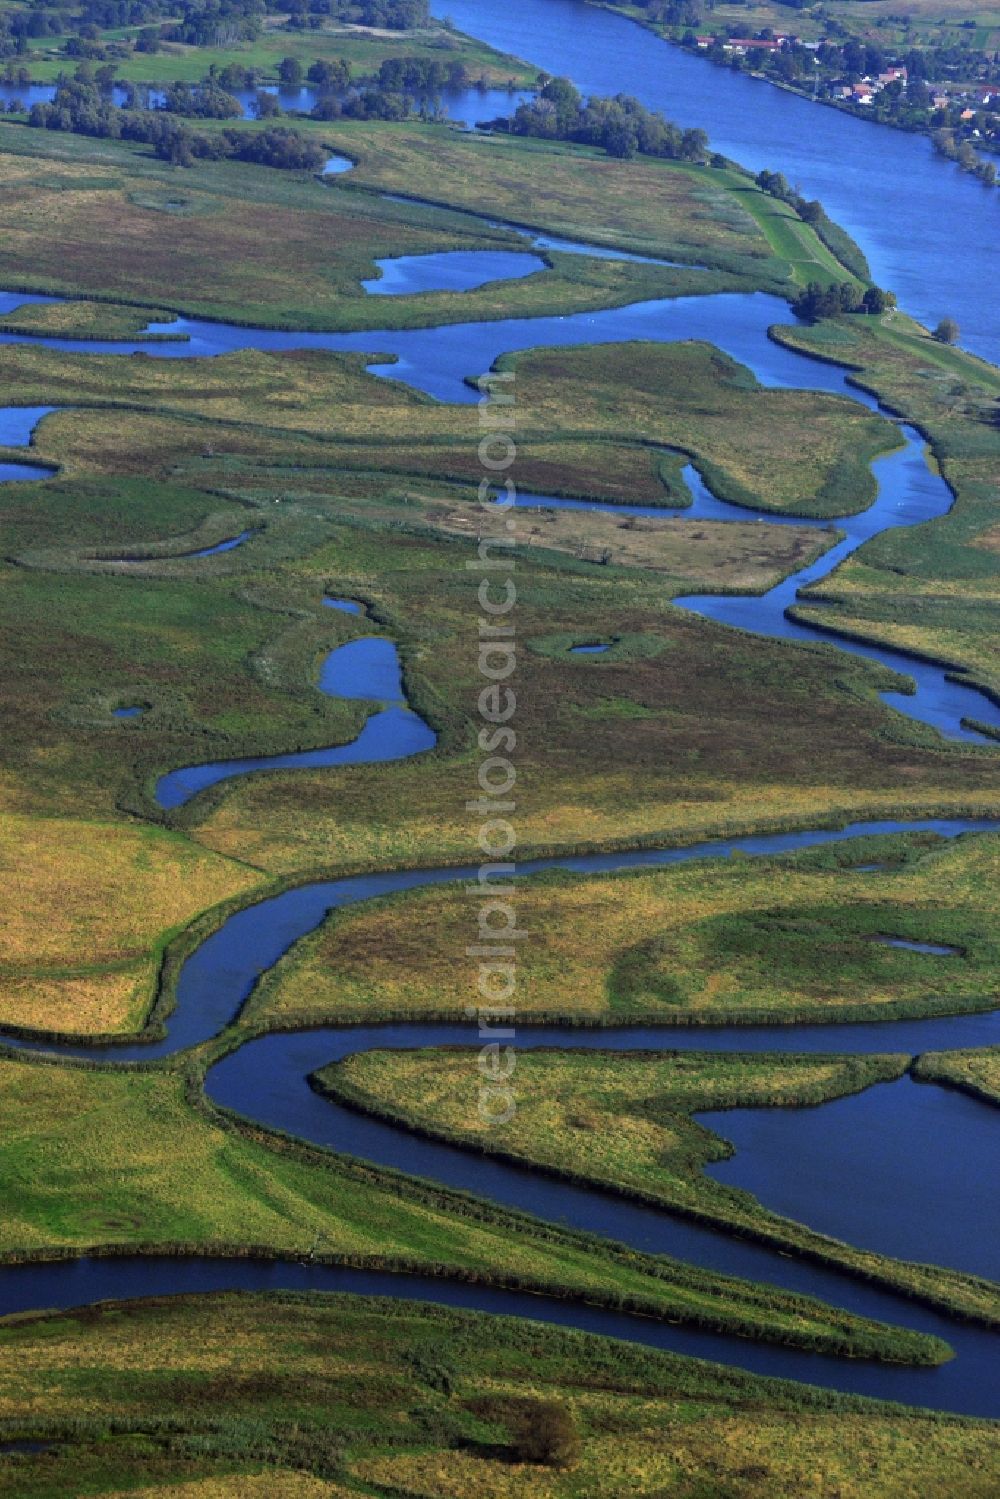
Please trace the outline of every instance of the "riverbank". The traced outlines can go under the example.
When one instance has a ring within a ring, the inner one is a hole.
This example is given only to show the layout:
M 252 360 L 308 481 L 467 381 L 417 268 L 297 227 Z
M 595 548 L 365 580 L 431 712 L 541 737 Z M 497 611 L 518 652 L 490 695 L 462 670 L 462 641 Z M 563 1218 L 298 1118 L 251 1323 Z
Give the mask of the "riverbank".
M 872 93 L 865 104 L 817 92 L 817 78 L 807 73 L 799 80 L 791 76 L 778 78 L 758 68 L 744 65 L 743 54 L 736 59 L 741 74 L 814 104 L 818 104 L 856 118 L 907 134 L 916 134 L 931 138 L 939 128 L 930 119 L 930 109 L 926 121 L 898 120 L 871 112 Z M 687 43 L 684 38 L 692 35 L 690 26 L 675 27 L 652 20 L 644 8 L 624 0 L 584 0 L 589 4 L 623 16 L 670 45 L 680 47 L 711 66 L 732 68 L 733 59 L 728 55 L 722 63 L 704 48 Z M 839 17 L 834 45 L 840 45 L 851 36 Z M 905 50 L 912 52 L 917 43 L 907 27 Z M 747 37 L 754 37 L 753 22 L 742 27 Z M 974 148 L 979 142 L 970 139 L 969 145 Z M 985 182 L 987 189 L 1000 184 Z

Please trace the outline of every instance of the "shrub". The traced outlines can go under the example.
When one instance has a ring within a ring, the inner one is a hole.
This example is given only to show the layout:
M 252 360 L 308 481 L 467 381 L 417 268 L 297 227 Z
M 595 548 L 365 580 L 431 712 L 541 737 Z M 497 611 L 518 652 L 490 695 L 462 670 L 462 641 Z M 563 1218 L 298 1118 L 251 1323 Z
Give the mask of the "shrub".
M 514 1448 L 518 1460 L 558 1468 L 569 1468 L 578 1461 L 581 1449 L 581 1441 L 571 1414 L 564 1404 L 555 1400 L 526 1401 L 519 1419 Z

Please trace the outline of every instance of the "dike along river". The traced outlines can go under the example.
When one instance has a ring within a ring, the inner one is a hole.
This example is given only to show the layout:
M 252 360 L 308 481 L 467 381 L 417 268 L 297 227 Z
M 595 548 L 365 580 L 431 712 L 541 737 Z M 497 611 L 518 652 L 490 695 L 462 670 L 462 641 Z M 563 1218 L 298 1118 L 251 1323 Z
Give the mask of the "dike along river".
M 342 1108 L 314 1093 L 307 1079 L 317 1068 L 373 1045 L 418 1046 L 475 1041 L 469 1026 L 416 1024 L 404 1026 L 320 1028 L 304 1033 L 266 1035 L 236 1049 L 210 1069 L 206 1086 L 211 1099 L 268 1126 L 648 1250 L 672 1254 L 716 1271 L 767 1282 L 946 1339 L 959 1356 L 936 1369 L 917 1369 L 842 1360 L 550 1299 L 426 1278 L 354 1271 L 321 1265 L 118 1257 L 4 1268 L 0 1273 L 0 1311 L 78 1304 L 100 1298 L 236 1287 L 333 1289 L 426 1299 L 547 1320 L 840 1389 L 974 1414 L 1000 1413 L 991 1379 L 998 1339 L 842 1274 L 623 1200 L 425 1140 Z M 353 335 L 272 333 L 182 320 L 168 331 L 188 333 L 190 342 L 144 345 L 153 358 L 209 355 L 240 347 L 386 350 L 399 362 L 377 368 L 443 400 L 475 400 L 461 375 L 485 369 L 506 349 L 638 338 L 706 338 L 751 367 L 764 384 L 820 388 L 854 396 L 840 371 L 783 350 L 765 337 L 768 324 L 788 319 L 785 305 L 760 295 L 654 302 L 590 316 Z M 165 1058 L 215 1036 L 235 1019 L 254 985 L 297 940 L 316 928 L 329 911 L 391 892 L 462 879 L 471 872 L 453 868 L 405 871 L 309 884 L 235 913 L 183 963 L 165 1040 L 148 1045 L 43 1048 L 113 1063 Z M 522 1026 L 517 1044 L 591 1048 L 907 1052 L 989 1044 L 1000 1037 L 1000 1015 L 988 1014 L 867 1025 L 598 1030 Z M 843 521 L 845 537 L 810 568 L 762 598 L 683 600 L 706 615 L 793 639 L 818 633 L 784 618 L 798 583 L 820 577 L 863 540 L 893 524 L 913 524 L 948 510 L 950 492 L 927 468 L 917 434 L 903 427 L 903 448 L 876 463 L 879 497 L 867 514 Z M 902 1226 L 895 1254 L 962 1264 L 963 1243 L 991 1238 L 974 1196 L 983 1108 L 942 1090 L 929 1089 L 939 1102 L 927 1147 L 946 1136 L 954 1149 L 937 1181 L 950 1183 L 946 1212 L 955 1232 L 925 1240 L 922 1220 L 934 1205 L 924 1200 Z M 433 731 L 404 706 L 393 642 L 368 640 L 331 652 L 320 688 L 382 705 L 368 719 L 381 752 L 368 754 L 364 735 L 331 753 L 356 762 L 417 753 L 433 744 Z M 930 827 L 947 836 L 994 827 L 988 820 L 909 823 L 886 822 L 743 839 L 691 848 L 569 858 L 521 866 L 523 872 L 556 866 L 586 872 L 655 865 L 742 851 L 753 856 L 812 846 L 845 836 Z M 916 677 L 917 693 L 892 702 L 955 738 L 979 738 L 961 719 L 999 722 L 985 698 L 894 652 L 864 652 Z M 216 779 L 278 767 L 271 759 L 186 768 L 163 776 L 157 791 L 164 805 L 178 806 Z M 878 1172 L 867 1179 L 863 1162 L 826 1184 L 831 1198 L 849 1199 L 855 1213 L 883 1189 Z M 782 1110 L 776 1150 L 803 1175 L 808 1158 L 798 1110 Z M 689 470 L 694 514 L 744 520 L 755 512 L 719 504 Z M 889 1086 L 863 1095 L 877 1122 L 899 1131 L 895 1108 L 903 1094 Z M 73 343 L 58 345 L 79 352 L 123 353 L 143 345 Z M 26 437 L 40 413 L 0 417 Z M 601 670 L 598 655 L 567 661 L 567 670 Z M 896 1150 L 895 1167 L 906 1168 L 905 1136 Z M 330 599 L 330 606 L 357 613 L 354 601 Z M 878 1213 L 863 1215 L 878 1233 Z

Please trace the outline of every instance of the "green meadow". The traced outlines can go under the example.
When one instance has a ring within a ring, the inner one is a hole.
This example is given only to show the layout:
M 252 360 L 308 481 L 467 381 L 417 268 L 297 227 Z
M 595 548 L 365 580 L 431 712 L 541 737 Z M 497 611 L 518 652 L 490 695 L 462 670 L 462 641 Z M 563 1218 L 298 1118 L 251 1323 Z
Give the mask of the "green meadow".
M 673 1259 L 639 1252 L 347 1157 L 303 1146 L 222 1114 L 201 1099 L 195 1067 L 136 1070 L 24 1062 L 9 1056 L 0 1058 L 8 1147 L 0 1171 L 9 1208 L 0 1236 L 0 1258 L 10 1262 L 99 1251 L 302 1258 L 516 1288 L 799 1346 L 855 1356 L 934 1365 L 950 1356 L 941 1340 L 855 1316 L 814 1299 L 707 1272 Z
M 532 938 L 519 961 L 519 1014 L 536 1022 L 560 1020 L 572 1024 L 741 1024 L 895 1019 L 993 1008 L 995 1001 L 998 837 L 983 833 L 952 841 L 930 835 L 846 840 L 830 848 L 774 857 L 728 857 L 644 870 L 592 875 L 555 871 L 523 879 L 518 886 L 517 907 Z M 246 1012 L 247 1020 L 299 1024 L 305 1019 L 462 1018 L 469 976 L 451 963 L 469 914 L 464 885 L 448 884 L 387 897 L 332 914 L 318 930 L 297 944 L 265 979 Z M 921 953 L 888 944 L 887 937 L 954 948 L 945 955 Z M 435 933 L 434 943 L 420 943 L 420 931 Z
M 359 1495 L 452 1499 L 472 1493 L 491 1499 L 681 1499 L 707 1493 L 765 1499 L 780 1491 L 821 1499 L 835 1486 L 844 1499 L 896 1499 L 907 1491 L 941 1499 L 956 1492 L 982 1499 L 996 1489 L 996 1455 L 991 1425 L 830 1394 L 610 1340 L 527 1322 L 370 1298 L 278 1294 L 193 1297 L 167 1302 L 117 1303 L 91 1310 L 31 1317 L 0 1330 L 1 1418 L 5 1432 L 45 1439 L 53 1445 L 39 1456 L 0 1456 L 0 1493 L 26 1499 L 129 1492 L 169 1499 L 343 1499 Z

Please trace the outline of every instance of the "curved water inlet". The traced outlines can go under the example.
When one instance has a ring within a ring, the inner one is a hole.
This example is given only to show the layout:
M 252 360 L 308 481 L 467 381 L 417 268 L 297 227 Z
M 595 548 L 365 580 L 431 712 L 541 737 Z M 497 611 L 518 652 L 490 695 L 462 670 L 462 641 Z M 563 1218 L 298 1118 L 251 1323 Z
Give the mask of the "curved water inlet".
M 983 1167 L 996 1157 L 996 1106 L 957 1090 L 928 1085 L 908 1075 L 855 1094 L 803 1109 L 741 1109 L 699 1112 L 694 1118 L 735 1145 L 735 1155 L 704 1168 L 715 1181 L 751 1192 L 771 1210 L 859 1247 L 1000 1280 L 1000 1204 L 993 1173 Z M 833 1182 L 852 1183 L 849 1191 L 830 1190 Z
M 935 1369 L 899 1369 L 832 1359 L 568 1305 L 532 1303 L 529 1314 L 726 1361 L 764 1373 L 779 1373 L 839 1388 L 981 1414 L 996 1413 L 985 1372 L 995 1355 L 996 1339 L 825 1267 L 816 1266 L 600 1191 L 577 1187 L 430 1141 L 332 1104 L 309 1088 L 308 1075 L 331 1062 L 373 1046 L 419 1046 L 468 1043 L 476 1037 L 473 1025 L 415 1025 L 326 1027 L 294 1034 L 271 1034 L 249 1041 L 217 1063 L 208 1075 L 207 1090 L 214 1101 L 315 1142 L 409 1171 L 654 1252 L 675 1254 L 724 1273 L 747 1276 L 822 1297 L 836 1305 L 945 1337 L 959 1353 L 958 1360 Z M 476 870 L 451 868 L 362 876 L 292 889 L 234 914 L 184 962 L 179 976 L 176 1005 L 163 1040 L 150 1044 L 42 1047 L 105 1062 L 148 1061 L 175 1054 L 221 1032 L 233 1021 L 262 973 L 333 910 L 394 891 L 466 879 Z M 268 1287 L 300 1283 L 413 1295 L 491 1310 L 521 1311 L 521 1300 L 507 1293 L 440 1285 L 423 1288 L 385 1276 L 366 1282 L 324 1269 L 250 1264 L 220 1267 L 197 1256 L 185 1264 L 130 1262 L 119 1280 L 120 1261 L 85 1261 L 0 1272 L 0 1306 L 53 1304 L 53 1285 L 61 1305 L 138 1288 L 142 1295 L 212 1285 Z M 885 1052 L 986 1044 L 997 1037 L 1000 1014 L 986 1014 L 876 1024 L 761 1027 L 633 1027 L 592 1031 L 551 1026 L 521 1028 L 518 1045 L 611 1050 L 658 1049 Z M 867 834 L 923 828 L 947 835 L 993 827 L 987 820 L 932 820 L 920 824 L 868 823 L 837 830 L 769 835 L 691 847 L 535 861 L 524 871 L 557 867 L 585 871 L 670 864 L 729 852 L 774 853 Z M 8 1043 L 20 1050 L 38 1048 L 24 1040 Z
M 46 416 L 61 408 L 50 406 L 38 406 L 28 407 L 15 406 L 0 408 L 0 446 L 11 447 L 29 447 L 39 424 Z M 52 464 L 43 465 L 17 461 L 13 462 L 0 462 L 0 483 L 51 479 L 58 469 Z
M 161 562 L 198 559 L 226 553 L 234 550 L 261 533 L 261 527 L 252 527 L 237 534 L 205 547 L 186 551 L 165 553 L 161 552 L 141 554 L 131 553 L 115 557 L 99 556 L 90 557 L 90 561 L 119 565 L 140 564 L 156 564 Z
M 722 1356 L 742 1366 L 814 1379 L 842 1388 L 857 1388 L 964 1409 L 977 1407 L 986 1334 L 952 1325 L 909 1306 L 901 1320 L 897 1298 L 745 1243 L 615 1199 L 610 1213 L 605 1195 L 538 1180 L 533 1173 L 474 1160 L 460 1151 L 421 1141 L 320 1100 L 307 1086 L 305 1073 L 372 1044 L 417 1045 L 467 1041 L 467 1027 L 422 1026 L 322 1029 L 305 1036 L 266 1036 L 243 1047 L 215 1066 L 207 1084 L 213 1097 L 241 1111 L 249 1106 L 258 1120 L 392 1165 L 420 1171 L 517 1206 L 541 1212 L 641 1246 L 691 1257 L 702 1263 L 815 1294 L 866 1313 L 945 1333 L 963 1346 L 959 1370 L 892 1373 L 860 1367 L 847 1374 L 840 1362 L 768 1348 L 750 1348 L 740 1340 L 645 1325 L 638 1331 L 632 1319 L 596 1314 L 603 1330 Z M 236 913 L 181 968 L 175 1009 L 163 1040 L 150 1046 L 61 1047 L 60 1054 L 119 1061 L 155 1059 L 210 1039 L 232 1022 L 257 980 L 294 942 L 318 925 L 330 910 L 392 891 L 455 880 L 475 871 L 441 869 L 369 876 L 302 887 Z M 635 1028 L 589 1033 L 546 1026 L 525 1034 L 523 1044 L 618 1048 L 678 1046 L 706 1049 L 890 1049 L 977 1044 L 997 1034 L 995 1015 L 973 1015 L 884 1026 L 690 1029 Z M 526 870 L 561 866 L 581 870 L 652 866 L 741 849 L 749 853 L 775 852 L 826 842 L 844 836 L 897 830 L 908 825 L 882 821 L 838 831 L 763 836 L 688 848 L 537 861 Z M 403 695 L 395 646 L 383 638 L 361 637 L 331 652 L 322 670 L 320 689 L 345 698 L 398 701 Z M 357 763 L 388 757 L 379 726 L 398 706 L 373 717 L 377 737 L 331 751 L 187 768 L 162 779 L 158 789 L 162 803 L 178 805 L 204 786 L 244 771 L 310 764 Z M 241 1267 L 238 1279 L 256 1284 L 288 1283 L 274 1267 Z M 947 834 L 990 826 L 986 821 L 941 821 L 919 824 Z M 490 1293 L 471 1303 L 483 1309 L 513 1309 L 518 1304 L 504 1293 Z M 595 1325 L 590 1313 L 560 1308 L 554 1318 L 575 1325 Z M 173 1286 L 205 1272 L 200 1259 L 197 1270 L 172 1266 L 166 1279 Z M 163 1274 L 142 1269 L 142 1290 L 165 1289 Z M 81 1287 L 79 1266 L 61 1267 L 64 1285 Z M 356 613 L 358 601 L 329 597 L 326 605 Z M 435 1296 L 455 1302 L 460 1288 L 436 1289 Z M 426 724 L 407 714 L 431 738 Z M 384 1289 L 399 1289 L 387 1276 Z
M 346 744 L 269 756 L 246 757 L 192 765 L 163 774 L 156 783 L 155 795 L 158 805 L 168 811 L 183 805 L 199 792 L 224 780 L 252 773 L 393 761 L 426 752 L 436 744 L 437 736 L 430 726 L 407 706 L 395 643 L 385 638 L 366 635 L 331 650 L 321 668 L 318 687 L 326 696 L 387 704 L 367 719 L 358 737 Z M 336 600 L 331 606 L 340 608 L 351 601 Z
M 53 468 L 27 463 L 6 463 L 0 462 L 0 484 L 51 479 L 57 471 Z
M 693 463 L 682 471 L 693 502 L 687 507 L 659 507 L 561 499 L 524 492 L 514 502 L 519 507 L 597 510 L 610 516 L 629 515 L 660 519 L 672 516 L 690 520 L 737 522 L 760 521 L 843 533 L 820 557 L 782 580 L 763 595 L 702 594 L 677 596 L 673 603 L 716 622 L 773 638 L 807 642 L 825 641 L 850 654 L 861 656 L 914 681 L 913 695 L 894 690 L 879 692 L 882 700 L 906 716 L 928 724 L 951 740 L 994 744 L 997 740 L 966 725 L 966 719 L 981 723 L 1000 733 L 1000 706 L 975 687 L 962 682 L 949 669 L 892 647 L 868 645 L 842 636 L 830 626 L 791 617 L 792 609 L 811 602 L 802 590 L 830 575 L 838 565 L 867 541 L 887 530 L 919 525 L 949 513 L 954 499 L 944 480 L 927 465 L 922 437 L 911 425 L 897 423 L 905 446 L 876 459 L 871 466 L 878 485 L 876 502 L 856 515 L 819 519 L 776 514 L 726 502 L 711 494 Z
M 596 313 L 357 334 L 314 334 L 247 328 L 182 318 L 167 324 L 151 324 L 147 332 L 182 334 L 178 340 L 151 344 L 63 341 L 0 333 L 0 341 L 25 341 L 82 351 L 123 354 L 143 348 L 154 357 L 187 358 L 215 355 L 246 347 L 278 350 L 303 347 L 366 352 L 377 346 L 395 354 L 396 363 L 370 366 L 372 373 L 403 380 L 440 399 L 472 403 L 479 396 L 456 371 L 490 368 L 501 354 L 544 344 L 560 346 L 647 339 L 666 341 L 695 338 L 710 342 L 748 366 L 763 386 L 823 390 L 844 395 L 876 411 L 877 400 L 850 384 L 846 372 L 774 343 L 767 335 L 771 325 L 790 322 L 787 306 L 775 298 L 757 293 L 659 300 Z M 800 588 L 821 579 L 863 542 L 886 528 L 915 524 L 947 513 L 954 501 L 948 486 L 923 461 L 923 443 L 913 428 L 900 423 L 904 449 L 877 460 L 872 467 L 880 483 L 877 501 L 865 513 L 839 521 L 846 537 L 816 561 L 762 596 L 691 595 L 676 602 L 716 621 L 782 639 L 815 641 L 819 637 L 913 679 L 915 694 L 882 693 L 889 705 L 959 741 L 990 742 L 986 736 L 964 725 L 966 719 L 1000 730 L 1000 708 L 975 688 L 950 679 L 948 669 L 892 649 L 851 641 L 848 646 L 832 627 L 790 620 L 786 615 Z M 790 520 L 722 503 L 705 494 L 698 518 Z
M 412 295 L 431 292 L 466 292 L 493 282 L 517 280 L 549 269 L 547 263 L 539 257 L 523 251 L 454 251 L 381 258 L 375 261 L 379 276 L 360 282 L 368 295 L 387 296 Z
M 686 269 L 706 269 L 702 265 L 676 261 L 630 252 L 611 246 L 554 236 L 517 221 L 497 219 L 482 219 L 480 215 L 464 210 L 451 210 L 467 213 L 488 228 L 512 232 L 529 240 L 533 248 L 599 259 Z M 386 201 L 407 205 L 420 205 L 432 207 L 449 206 L 435 203 L 432 199 L 399 193 L 386 192 L 379 195 Z
M 298 937 L 315 928 L 331 907 L 390 890 L 455 879 L 463 872 L 452 869 L 370 877 L 358 882 L 329 882 L 290 892 L 237 915 L 195 952 L 183 968 L 177 1006 L 164 1042 L 148 1046 L 59 1048 L 63 1055 L 103 1056 L 106 1060 L 153 1059 L 215 1035 L 233 1019 L 260 972 L 271 966 Z M 956 1363 L 934 1371 L 898 1371 L 859 1365 L 855 1368 L 783 1350 L 761 1349 L 734 1339 L 722 1340 L 710 1349 L 729 1361 L 769 1372 L 782 1372 L 771 1360 L 783 1360 L 782 1371 L 842 1388 L 849 1388 L 957 1409 L 982 1411 L 988 1403 L 983 1373 L 996 1345 L 987 1334 L 937 1319 L 960 1356 Z M 755 348 L 763 322 L 774 321 L 758 298 L 718 299 L 714 302 L 730 302 L 736 326 L 717 338 L 709 328 L 723 310 L 717 306 L 705 321 L 705 302 L 691 314 L 679 304 L 646 304 L 614 314 L 613 319 L 600 314 L 573 322 L 551 341 L 564 344 L 644 336 L 636 331 L 653 319 L 660 337 L 666 322 L 673 326 L 672 336 L 700 336 L 726 346 L 727 339 L 738 343 L 743 332 L 753 331 Z M 303 1037 L 265 1037 L 234 1053 L 210 1073 L 209 1090 L 220 1098 L 231 1082 L 244 1103 L 252 1097 L 254 1110 L 272 1123 L 285 1108 L 298 1112 L 308 1091 L 304 1083 L 301 1051 L 290 1058 L 290 1073 L 281 1074 L 275 1049 L 280 1044 L 303 1046 Z M 846 833 L 824 832 L 741 840 L 689 850 L 641 853 L 632 858 L 616 854 L 585 860 L 546 861 L 536 867 L 611 868 L 701 856 L 737 846 L 748 852 L 769 852 L 829 841 Z M 799 377 L 791 383 L 844 389 L 844 376 L 828 367 L 808 365 L 812 380 L 803 379 L 804 360 L 763 341 L 758 351 L 757 372 L 768 383 L 787 383 L 780 376 L 789 371 Z M 994 1035 L 993 1016 L 965 1016 L 943 1021 L 915 1022 L 920 1038 L 905 1049 L 976 1044 L 984 1035 Z M 432 365 L 420 375 L 424 386 L 438 384 L 455 397 L 455 369 L 467 368 L 474 358 L 465 345 L 462 360 L 446 371 L 453 339 L 462 340 L 462 329 L 426 330 L 414 336 L 433 345 Z M 761 1033 L 760 1046 L 770 1050 L 786 1042 L 804 1050 L 814 1043 L 836 1050 L 850 1049 L 849 1028 L 835 1027 L 824 1037 L 820 1028 L 797 1027 Z M 513 325 L 476 325 L 485 346 L 514 337 L 524 340 L 519 347 L 547 341 L 550 320 L 540 319 Z M 667 1337 L 674 1346 L 689 1333 L 645 1323 L 638 1334 L 631 1318 L 612 1319 L 602 1329 L 653 1341 Z M 306 1072 L 333 1059 L 339 1032 L 322 1030 L 304 1038 L 316 1041 L 316 1051 L 307 1059 Z M 678 1034 L 657 1029 L 649 1033 L 659 1045 L 711 1047 L 714 1040 L 705 1032 Z M 898 1298 L 889 1297 L 880 1314 L 892 1320 L 925 1319 L 917 1325 L 928 1327 L 933 1314 L 909 1306 L 902 1312 Z M 218 345 L 219 325 L 205 325 L 214 332 L 215 348 L 197 348 L 197 337 L 187 346 L 151 346 L 162 357 L 188 357 L 197 352 L 224 352 Z M 897 1049 L 902 1039 L 898 1031 L 865 1026 L 866 1049 Z M 546 1039 L 561 1045 L 613 1044 L 607 1032 L 589 1038 L 576 1031 L 552 1031 Z M 276 757 L 273 761 L 223 765 L 215 780 L 248 769 L 305 763 L 297 757 Z M 753 1046 L 753 1037 L 747 1029 L 719 1031 L 714 1039 L 722 1049 Z M 769 1255 L 767 1271 L 761 1266 L 749 1273 L 779 1282 L 786 1269 L 780 1256 Z M 424 1026 L 415 1029 L 412 1044 L 433 1044 L 448 1037 L 440 1027 Z M 886 822 L 855 827 L 848 832 L 882 832 L 929 825 Z M 824 1292 L 830 1300 L 873 1292 L 837 1277 L 839 1292 Z M 368 335 L 361 336 L 370 350 L 375 339 L 385 348 L 390 337 L 409 350 L 415 348 L 408 335 Z M 393 1130 L 388 1146 L 393 1164 L 410 1155 L 399 1143 L 411 1138 Z M 325 1102 L 315 1099 L 324 1119 L 322 1139 L 337 1127 L 335 1111 Z M 351 1114 L 346 1148 L 356 1151 L 360 1140 L 359 1116 Z M 794 1270 L 807 1276 L 810 1287 L 825 1286 L 816 1267 L 794 1264 Z M 946 833 L 991 825 L 985 822 L 929 824 Z M 346 347 L 357 335 L 319 335 L 325 347 Z M 624 1236 L 625 1217 L 620 1199 L 615 1199 L 613 1234 Z M 582 1326 L 590 1311 L 572 1307 L 558 1318 Z M 147 1294 L 164 1286 L 164 1281 L 147 1273 L 142 1274 L 142 1291 Z M 244 1094 L 237 1063 L 250 1066 L 253 1092 Z M 482 1162 L 466 1158 L 475 1168 L 476 1191 L 483 1191 L 485 1176 Z M 737 1246 L 742 1253 L 748 1247 L 721 1235 L 709 1234 L 714 1245 Z M 546 1182 L 544 1190 L 547 1217 L 554 1201 L 554 1185 Z M 623 1045 L 648 1044 L 633 1030 L 623 1037 Z M 65 1285 L 72 1286 L 74 1266 L 59 1267 Z M 363 1032 L 351 1029 L 348 1044 L 364 1043 Z M 224 1284 L 234 1284 L 239 1274 L 227 1265 Z M 306 335 L 273 335 L 294 341 L 294 347 L 303 345 Z M 665 1215 L 657 1214 L 659 1243 L 663 1245 Z M 117 344 L 96 349 L 100 352 L 127 352 L 127 347 Z M 461 400 L 475 400 L 475 394 L 462 386 Z M 560 1197 L 561 1210 L 570 1215 L 569 1198 Z M 471 1039 L 466 1028 L 459 1028 L 459 1040 Z M 434 1170 L 444 1170 L 441 1156 L 437 1155 Z M 391 366 L 384 371 L 399 376 L 400 366 Z M 258 1284 L 266 1284 L 271 1271 L 262 1273 Z M 360 751 L 360 740 L 343 749 Z M 196 1273 L 203 1273 L 206 1262 L 198 1260 Z M 541 1307 L 532 1297 L 532 1309 L 536 1316 Z M 194 792 L 182 790 L 178 803 Z M 593 1211 L 593 1203 L 583 1205 L 587 1215 Z M 269 1094 L 276 1091 L 275 1113 Z M 384 1030 L 379 1032 L 379 1041 L 389 1040 Z M 698 1351 L 710 1352 L 703 1340 Z M 369 755 L 355 755 L 355 764 Z M 0 1277 L 0 1297 L 6 1280 Z M 249 330 L 238 330 L 245 339 Z

